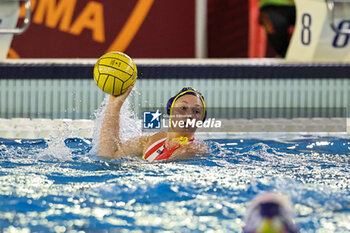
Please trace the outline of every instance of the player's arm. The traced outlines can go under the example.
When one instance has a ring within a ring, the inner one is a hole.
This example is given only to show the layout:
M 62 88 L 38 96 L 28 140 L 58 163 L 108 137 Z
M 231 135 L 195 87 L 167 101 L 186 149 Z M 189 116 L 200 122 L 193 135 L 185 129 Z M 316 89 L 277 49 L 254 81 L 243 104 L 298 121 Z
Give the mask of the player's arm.
M 131 86 L 124 94 L 117 96 L 110 96 L 110 99 L 106 109 L 104 118 L 100 134 L 100 137 L 98 149 L 98 156 L 104 158 L 111 159 L 115 158 L 119 158 L 131 155 L 142 155 L 143 146 L 147 140 L 147 137 L 142 137 L 131 140 L 124 143 L 121 142 L 119 133 L 120 131 L 120 111 L 123 104 L 125 100 L 133 88 Z
M 126 142 L 117 144 L 117 149 L 111 157 L 108 157 L 109 158 L 107 159 L 112 159 L 125 157 L 133 155 L 135 156 L 142 157 L 144 148 L 149 139 L 149 136 L 143 136 L 136 138 L 132 138 L 127 141 Z M 105 157 L 103 158 L 107 158 L 107 157 Z
M 175 151 L 174 152 L 170 158 L 171 159 L 175 160 L 180 159 L 187 159 L 192 158 L 198 156 L 202 156 L 206 154 L 210 153 L 210 151 L 207 145 L 201 142 L 197 142 L 199 141 L 188 144 L 184 145 L 186 146 L 181 147 Z

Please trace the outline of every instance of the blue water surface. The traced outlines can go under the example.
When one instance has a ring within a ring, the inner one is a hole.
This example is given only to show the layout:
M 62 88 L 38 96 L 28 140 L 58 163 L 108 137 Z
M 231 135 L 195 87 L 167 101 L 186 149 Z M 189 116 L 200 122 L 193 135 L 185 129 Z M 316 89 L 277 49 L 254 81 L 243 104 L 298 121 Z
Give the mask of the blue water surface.
M 0 139 L 0 230 L 9 232 L 19 230 L 34 232 L 77 232 L 81 231 L 100 232 L 240 232 L 244 225 L 243 218 L 248 204 L 259 193 L 274 190 L 289 197 L 295 209 L 296 219 L 301 232 L 350 232 L 350 206 L 349 139 L 345 137 L 301 135 L 292 137 L 277 137 L 270 139 L 263 135 L 247 137 L 234 136 L 223 139 L 209 139 L 204 141 L 211 147 L 210 155 L 182 161 L 159 163 L 150 163 L 133 157 L 110 161 L 98 159 L 94 154 L 88 153 L 93 145 L 90 139 L 69 138 L 64 140 L 55 139 L 49 140 L 16 140 Z

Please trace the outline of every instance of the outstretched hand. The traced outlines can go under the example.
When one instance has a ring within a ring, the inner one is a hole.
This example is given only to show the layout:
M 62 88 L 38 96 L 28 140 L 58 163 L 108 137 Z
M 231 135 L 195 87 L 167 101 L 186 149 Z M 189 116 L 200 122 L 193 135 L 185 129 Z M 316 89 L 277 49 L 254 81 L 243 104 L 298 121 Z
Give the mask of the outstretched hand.
M 135 85 L 131 85 L 123 94 L 117 96 L 111 95 L 110 96 L 110 101 L 114 101 L 113 102 L 118 100 L 119 101 L 124 102 L 132 90 L 134 86 Z

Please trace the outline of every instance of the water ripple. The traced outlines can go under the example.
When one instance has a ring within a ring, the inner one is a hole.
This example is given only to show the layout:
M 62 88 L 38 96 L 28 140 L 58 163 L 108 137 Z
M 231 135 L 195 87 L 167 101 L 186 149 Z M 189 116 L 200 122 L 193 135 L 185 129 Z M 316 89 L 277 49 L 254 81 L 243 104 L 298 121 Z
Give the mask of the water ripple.
M 275 190 L 288 196 L 293 202 L 297 220 L 303 232 L 314 232 L 318 229 L 323 229 L 327 232 L 350 232 L 350 199 L 349 146 L 348 139 L 340 137 L 304 137 L 295 139 L 274 139 L 262 140 L 253 138 L 214 139 L 206 141 L 212 150 L 210 155 L 189 160 L 151 164 L 134 157 L 111 161 L 100 160 L 90 150 L 95 146 L 90 140 L 73 138 L 42 140 L 10 140 L 0 139 L 0 227 L 8 232 L 23 231 L 67 232 L 111 230 L 131 232 L 152 232 L 156 231 L 187 232 L 209 231 L 216 232 L 240 232 L 243 225 L 243 216 L 248 203 L 256 195 L 264 191 Z

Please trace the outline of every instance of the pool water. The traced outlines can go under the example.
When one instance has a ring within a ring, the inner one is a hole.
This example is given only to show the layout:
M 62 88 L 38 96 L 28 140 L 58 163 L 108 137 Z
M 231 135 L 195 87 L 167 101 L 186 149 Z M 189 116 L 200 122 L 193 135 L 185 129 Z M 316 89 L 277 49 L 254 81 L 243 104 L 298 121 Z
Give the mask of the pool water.
M 274 190 L 287 196 L 292 201 L 301 232 L 350 232 L 350 209 L 349 136 L 282 135 L 269 138 L 265 135 L 232 135 L 222 139 L 208 138 L 204 140 L 210 147 L 212 151 L 210 155 L 177 162 L 151 163 L 133 157 L 111 161 L 99 160 L 94 153 L 89 152 L 92 147 L 92 140 L 76 138 L 41 140 L 16 140 L 0 139 L 0 230 L 4 232 L 77 232 L 82 231 L 97 232 L 164 232 L 240 232 L 244 225 L 243 218 L 248 203 L 258 194 L 265 191 Z

